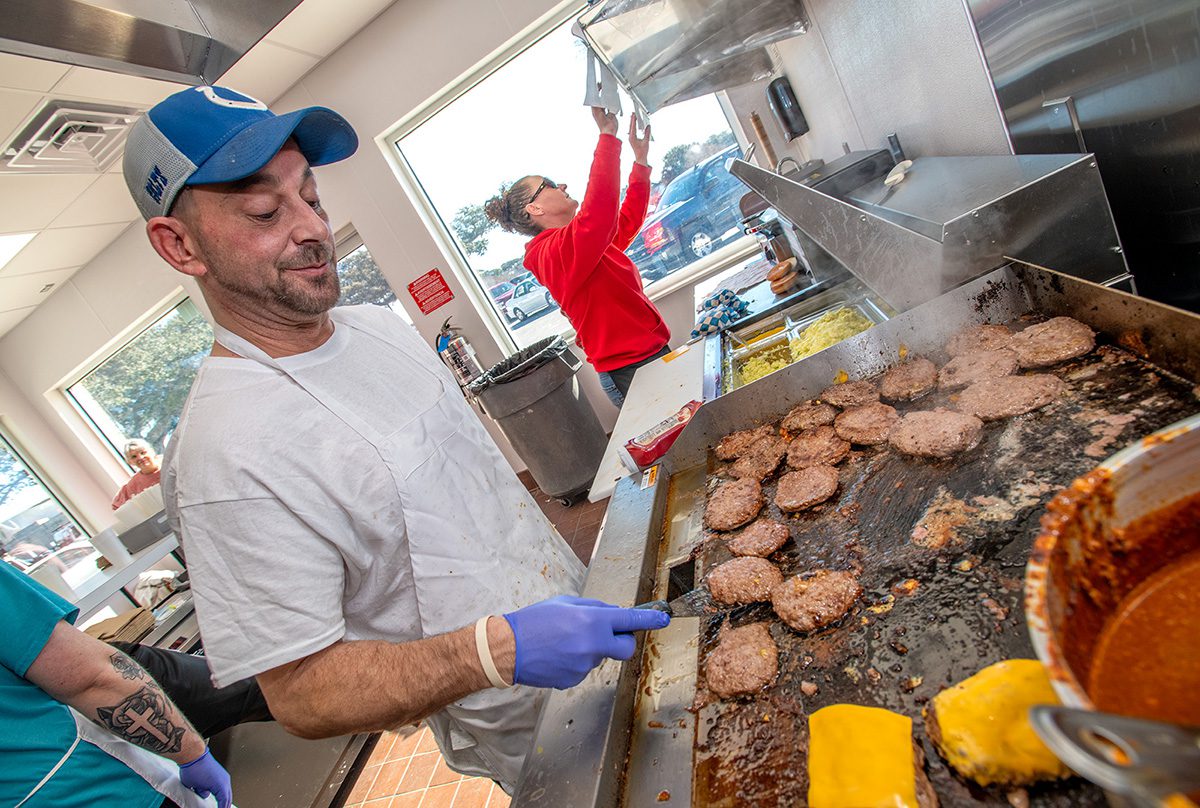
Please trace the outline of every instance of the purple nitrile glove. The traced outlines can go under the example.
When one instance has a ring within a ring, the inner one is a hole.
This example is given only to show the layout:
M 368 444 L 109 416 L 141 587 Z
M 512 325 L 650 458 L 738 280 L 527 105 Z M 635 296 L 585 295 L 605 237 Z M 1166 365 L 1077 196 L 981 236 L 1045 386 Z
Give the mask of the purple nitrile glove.
M 212 794 L 216 799 L 218 808 L 229 808 L 232 804 L 232 790 L 230 777 L 226 770 L 216 761 L 207 747 L 204 754 L 191 762 L 180 766 L 179 777 L 183 785 L 203 798 Z
M 637 643 L 630 632 L 664 628 L 670 621 L 670 616 L 660 611 L 619 608 L 601 601 L 568 596 L 558 596 L 504 615 L 513 631 L 515 639 L 514 683 L 534 686 L 564 689 L 578 684 L 594 668 L 607 658 L 626 660 L 633 655 Z

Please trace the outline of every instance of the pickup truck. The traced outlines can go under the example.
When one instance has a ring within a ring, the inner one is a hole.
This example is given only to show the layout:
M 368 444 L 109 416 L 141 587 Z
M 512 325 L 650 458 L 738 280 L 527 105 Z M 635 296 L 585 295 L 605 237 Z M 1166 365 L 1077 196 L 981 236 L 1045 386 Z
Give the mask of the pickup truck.
M 646 221 L 626 252 L 646 280 L 654 281 L 711 253 L 715 248 L 741 236 L 739 200 L 749 189 L 725 169 L 725 161 L 731 157 L 741 157 L 740 146 L 733 145 L 699 163 L 678 176 L 667 185 L 656 208 Z

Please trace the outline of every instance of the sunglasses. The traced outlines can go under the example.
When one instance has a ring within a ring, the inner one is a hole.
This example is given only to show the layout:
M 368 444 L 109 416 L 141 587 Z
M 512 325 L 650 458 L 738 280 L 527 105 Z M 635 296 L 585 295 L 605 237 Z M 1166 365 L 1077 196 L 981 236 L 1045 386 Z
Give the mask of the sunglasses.
M 544 177 L 527 204 L 532 204 L 537 198 L 540 193 L 546 188 L 555 189 L 559 188 L 558 184 L 548 178 Z

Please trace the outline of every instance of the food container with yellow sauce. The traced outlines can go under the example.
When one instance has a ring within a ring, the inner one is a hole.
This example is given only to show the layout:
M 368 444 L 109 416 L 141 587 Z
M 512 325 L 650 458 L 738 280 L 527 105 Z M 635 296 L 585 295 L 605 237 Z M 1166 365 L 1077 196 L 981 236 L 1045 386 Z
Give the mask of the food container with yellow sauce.
M 727 392 L 750 383 L 888 319 L 893 313 L 885 304 L 878 300 L 858 281 L 848 281 L 779 312 L 723 335 L 722 392 Z

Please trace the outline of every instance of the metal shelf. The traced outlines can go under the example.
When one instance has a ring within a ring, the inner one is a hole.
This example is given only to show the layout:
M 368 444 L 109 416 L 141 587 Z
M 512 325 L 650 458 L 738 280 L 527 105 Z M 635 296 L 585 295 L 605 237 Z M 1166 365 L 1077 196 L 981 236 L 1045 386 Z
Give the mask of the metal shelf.
M 170 534 L 134 554 L 130 563 L 120 567 L 111 567 L 86 581 L 78 591 L 74 604 L 79 610 L 78 622 L 82 623 L 95 612 L 111 597 L 138 578 L 141 573 L 152 568 L 156 564 L 179 547 L 178 541 L 174 534 Z

